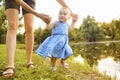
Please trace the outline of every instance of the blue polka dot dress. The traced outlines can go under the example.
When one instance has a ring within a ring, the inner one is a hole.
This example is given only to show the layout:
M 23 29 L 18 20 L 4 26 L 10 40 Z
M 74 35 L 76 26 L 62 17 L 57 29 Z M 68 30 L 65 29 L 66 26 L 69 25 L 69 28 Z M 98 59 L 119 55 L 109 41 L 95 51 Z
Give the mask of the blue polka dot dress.
M 52 35 L 45 39 L 43 42 L 36 51 L 36 53 L 44 58 L 48 57 L 63 58 L 63 59 L 68 57 L 72 54 L 73 54 L 72 50 L 68 43 L 68 25 L 69 24 L 58 21 L 56 21 L 56 25 L 54 29 L 52 31 Z

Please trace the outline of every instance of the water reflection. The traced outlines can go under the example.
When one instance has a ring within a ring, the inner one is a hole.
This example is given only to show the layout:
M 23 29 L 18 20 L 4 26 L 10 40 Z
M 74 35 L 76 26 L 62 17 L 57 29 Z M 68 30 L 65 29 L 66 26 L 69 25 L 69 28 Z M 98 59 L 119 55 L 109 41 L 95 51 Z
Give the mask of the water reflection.
M 78 55 L 75 59 L 74 57 L 75 62 L 80 62 L 78 63 L 84 64 L 84 60 L 81 56 L 80 54 L 79 57 Z
M 115 62 L 113 59 L 114 58 L 109 57 L 101 60 L 98 60 L 98 67 L 97 65 L 99 72 L 104 74 L 104 73 L 114 78 L 116 78 L 116 80 L 120 80 L 120 63 Z
M 105 74 L 117 80 L 120 80 L 120 63 L 115 62 L 112 57 L 107 57 L 109 58 L 103 58 L 105 59 L 98 60 L 98 64 L 97 67 L 99 72 L 103 74 Z M 78 63 L 84 64 L 84 60 L 80 55 L 78 56 L 75 58 L 74 57 L 75 62 L 80 62 Z
M 76 56 L 82 55 L 81 56 L 82 58 L 87 61 L 90 66 L 93 67 L 91 66 L 96 65 L 98 67 L 99 71 L 103 73 L 104 72 L 106 72 L 106 74 L 111 76 L 112 77 L 116 75 L 117 80 L 120 80 L 120 43 L 119 41 L 117 42 L 110 42 L 98 43 L 94 43 L 80 44 L 76 44 L 72 45 L 72 46 L 74 53 L 74 54 L 77 58 L 76 60 L 79 60 L 79 58 L 81 62 L 81 58 L 79 57 Z
M 113 42 L 109 43 L 103 43 L 99 44 L 101 43 L 97 44 L 86 44 L 72 45 L 72 46 L 74 53 L 75 56 L 81 55 L 88 63 L 91 67 L 94 65 L 98 65 L 98 60 L 102 59 L 103 58 L 108 58 L 109 56 L 113 57 L 114 61 L 119 62 L 120 62 L 120 42 L 118 43 L 119 42 L 116 43 Z

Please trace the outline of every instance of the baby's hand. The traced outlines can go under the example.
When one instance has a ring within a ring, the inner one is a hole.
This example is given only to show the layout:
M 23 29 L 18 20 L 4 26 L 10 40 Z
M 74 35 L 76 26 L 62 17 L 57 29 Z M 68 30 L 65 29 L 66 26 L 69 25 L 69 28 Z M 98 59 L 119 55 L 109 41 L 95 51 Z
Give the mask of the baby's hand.
M 41 13 L 40 14 L 39 12 L 38 17 L 42 19 L 40 20 L 42 20 L 47 24 L 49 24 L 51 21 L 51 17 L 48 15 Z
M 78 15 L 74 13 L 71 14 L 72 18 L 74 18 L 78 19 Z
M 78 17 L 76 17 L 72 19 L 72 23 L 76 23 L 78 19 Z

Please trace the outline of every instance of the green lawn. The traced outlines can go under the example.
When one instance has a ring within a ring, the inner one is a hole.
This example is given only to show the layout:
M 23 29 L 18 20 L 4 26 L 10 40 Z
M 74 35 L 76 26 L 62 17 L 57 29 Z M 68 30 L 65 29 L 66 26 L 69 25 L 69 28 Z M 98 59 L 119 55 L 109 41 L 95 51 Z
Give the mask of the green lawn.
M 33 69 L 27 69 L 26 66 L 26 61 L 25 46 L 22 44 L 17 44 L 17 47 L 15 57 L 15 73 L 13 77 L 14 78 L 7 79 L 1 75 L 0 80 L 116 80 L 114 79 L 110 79 L 108 76 L 99 74 L 97 71 L 97 69 L 93 69 L 91 68 L 86 64 L 75 63 L 74 59 L 73 61 L 73 56 L 71 56 L 68 60 L 69 65 L 69 69 L 65 69 L 61 66 L 60 61 L 60 59 L 58 59 L 57 64 L 57 71 L 51 71 L 50 60 L 49 58 L 45 59 L 43 59 L 39 56 L 34 53 L 33 56 L 33 61 L 35 65 L 35 68 Z M 6 57 L 6 49 L 5 45 L 1 44 L 0 45 L 0 72 L 2 72 L 4 68 L 5 68 L 7 64 Z

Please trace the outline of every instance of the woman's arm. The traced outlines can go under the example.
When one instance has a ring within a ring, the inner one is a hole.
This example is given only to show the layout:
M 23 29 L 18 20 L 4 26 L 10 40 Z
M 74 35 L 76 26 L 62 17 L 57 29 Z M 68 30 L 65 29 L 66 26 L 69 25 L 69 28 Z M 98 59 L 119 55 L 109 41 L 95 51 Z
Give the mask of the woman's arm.
M 63 7 L 65 7 L 69 8 L 65 1 L 66 0 L 57 0 L 59 4 Z
M 42 13 L 38 13 L 28 5 L 22 0 L 16 0 L 17 3 L 21 6 L 27 11 L 31 13 L 40 18 L 42 19 L 40 20 L 42 20 L 47 24 L 49 24 L 51 20 L 51 18 L 47 15 Z

